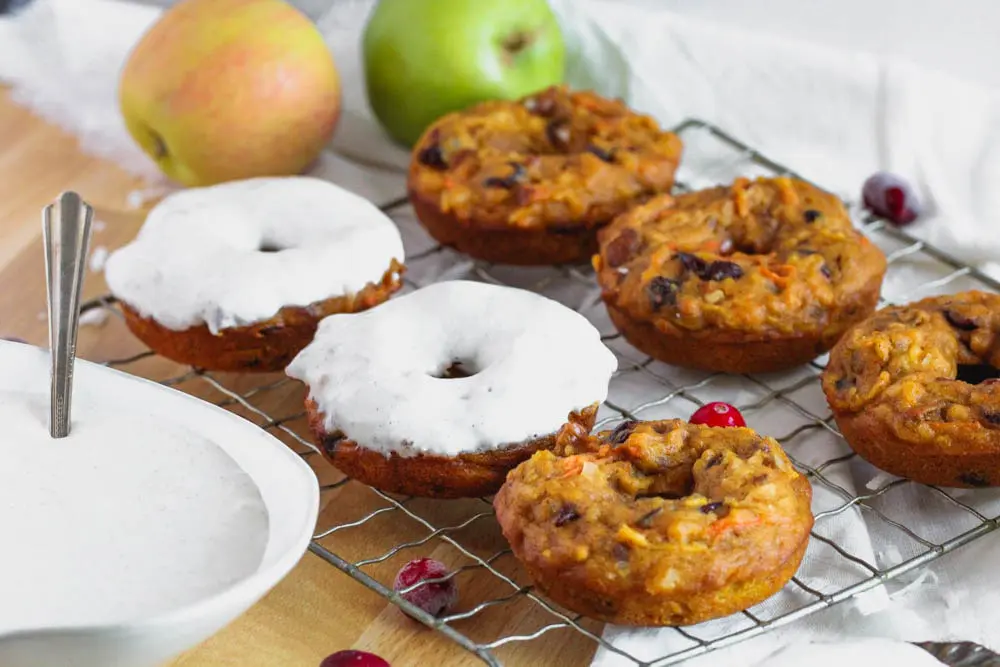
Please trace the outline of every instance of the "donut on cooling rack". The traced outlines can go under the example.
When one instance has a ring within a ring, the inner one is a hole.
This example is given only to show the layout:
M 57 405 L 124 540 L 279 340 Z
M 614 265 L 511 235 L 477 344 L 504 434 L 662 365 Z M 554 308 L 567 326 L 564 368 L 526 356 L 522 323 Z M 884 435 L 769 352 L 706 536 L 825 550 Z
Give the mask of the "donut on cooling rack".
M 596 230 L 633 204 L 670 189 L 681 153 L 681 141 L 673 134 L 661 130 L 652 118 L 632 112 L 621 101 L 605 99 L 589 92 L 571 92 L 559 86 L 521 100 L 488 102 L 441 118 L 426 131 L 413 150 L 408 183 L 409 196 L 421 223 L 438 242 L 485 261 L 522 265 L 587 262 L 596 250 Z
M 739 373 L 778 371 L 804 363 L 827 351 L 849 327 L 874 311 L 887 262 L 881 251 L 855 230 L 839 199 L 804 182 L 787 178 L 749 180 L 740 178 L 731 185 L 677 196 L 661 196 L 622 215 L 600 233 L 600 253 L 593 261 L 610 318 L 625 338 L 640 351 L 667 363 L 706 370 Z
M 843 435 L 855 452 L 878 468 L 921 483 L 952 487 L 1000 486 L 1000 381 L 994 379 L 1000 366 L 1000 295 L 973 291 L 950 296 L 933 297 L 912 304 L 885 308 L 848 332 L 834 348 L 822 377 L 823 390 Z
M 315 338 L 288 367 L 287 373 L 308 385 L 307 409 L 312 431 L 324 455 L 346 475 L 385 491 L 437 499 L 489 495 L 500 487 L 508 471 L 540 449 L 552 447 L 557 432 L 570 414 L 582 424 L 593 424 L 598 403 L 604 399 L 617 360 L 601 341 L 598 332 L 584 317 L 554 301 L 527 291 L 475 282 L 453 281 L 433 284 L 393 300 L 376 309 L 356 316 L 332 316 L 322 321 Z
M 810 483 L 796 471 L 777 442 L 745 428 L 716 428 L 668 420 L 647 422 L 626 421 L 614 430 L 590 436 L 587 423 L 570 422 L 559 433 L 555 450 L 540 452 L 511 472 L 493 502 L 504 535 L 535 583 L 552 599 L 574 612 L 615 624 L 650 626 L 694 624 L 746 609 L 776 593 L 796 572 L 806 549 L 812 524 Z
M 358 312 L 380 304 L 399 288 L 404 253 L 400 234 L 392 221 L 371 203 L 328 182 L 306 176 L 252 179 L 181 191 L 165 198 L 151 211 L 135 241 L 109 256 L 104 273 L 112 293 L 119 299 L 130 331 L 156 352 L 175 361 L 208 370 L 231 371 L 280 371 L 311 340 L 320 319 L 330 314 Z

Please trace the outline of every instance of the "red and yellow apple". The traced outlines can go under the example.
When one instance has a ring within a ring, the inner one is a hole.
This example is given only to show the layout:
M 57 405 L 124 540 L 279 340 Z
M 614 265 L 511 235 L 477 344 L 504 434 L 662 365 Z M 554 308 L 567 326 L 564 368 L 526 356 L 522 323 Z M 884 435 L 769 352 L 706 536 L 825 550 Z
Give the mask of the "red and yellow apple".
M 128 131 L 167 176 L 184 185 L 196 186 L 258 176 L 299 174 L 313 163 L 332 135 L 340 112 L 340 80 L 331 55 L 313 22 L 284 0 L 183 0 L 165 12 L 133 49 L 122 71 L 119 86 L 119 103 Z

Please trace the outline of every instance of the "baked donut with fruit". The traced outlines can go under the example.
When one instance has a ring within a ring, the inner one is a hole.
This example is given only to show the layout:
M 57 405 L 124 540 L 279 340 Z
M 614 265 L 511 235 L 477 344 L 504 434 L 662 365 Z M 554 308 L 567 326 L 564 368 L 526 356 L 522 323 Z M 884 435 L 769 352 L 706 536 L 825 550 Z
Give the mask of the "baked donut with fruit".
M 626 421 L 614 430 L 590 436 L 588 424 L 573 420 L 560 431 L 555 450 L 539 452 L 512 472 L 493 502 L 503 534 L 535 583 L 553 600 L 576 613 L 615 624 L 649 626 L 694 624 L 743 610 L 772 596 L 795 574 L 806 549 L 813 521 L 810 484 L 792 465 L 777 442 L 745 428 L 717 428 L 669 420 L 648 422 Z
M 883 253 L 855 229 L 841 202 L 834 196 L 802 181 L 782 177 L 752 181 L 740 178 L 731 185 L 671 197 L 661 196 L 624 214 L 600 232 L 600 252 L 594 262 L 604 301 L 614 325 L 632 345 L 654 358 L 674 365 L 733 373 L 777 371 L 805 363 L 828 350 L 849 327 L 874 311 L 887 264 Z
M 429 285 L 357 316 L 330 316 L 321 323 L 314 340 L 290 364 L 286 373 L 308 385 L 307 409 L 312 431 L 325 457 L 347 475 L 381 490 L 415 496 L 450 498 L 487 495 L 497 491 L 509 471 L 538 450 L 553 447 L 557 431 L 569 415 L 585 424 L 593 424 L 598 403 L 604 400 L 617 360 L 601 341 L 598 331 L 581 315 L 552 300 L 524 290 L 466 281 L 451 281 Z
M 129 329 L 155 352 L 178 362 L 211 371 L 280 371 L 311 339 L 320 320 L 330 314 L 359 312 L 381 303 L 401 287 L 404 253 L 400 234 L 391 220 L 370 202 L 326 181 L 305 177 L 258 178 L 184 190 L 167 196 L 151 210 L 136 240 L 110 255 L 104 271 L 111 292 L 119 299 Z
M 633 204 L 670 189 L 681 153 L 681 142 L 674 134 L 662 130 L 652 118 L 633 112 L 620 101 L 557 87 L 517 101 L 489 101 L 441 118 L 429 128 L 414 148 L 408 179 L 409 196 L 421 223 L 436 240 L 478 259 L 507 264 L 532 265 L 587 262 L 596 250 L 596 230 Z
M 1000 365 L 1000 295 L 974 291 L 948 296 L 933 297 L 907 305 L 884 308 L 846 334 L 832 351 L 822 378 L 823 388 L 841 432 L 855 452 L 881 470 L 922 483 L 952 487 L 1000 486 L 1000 382 L 996 379 Z

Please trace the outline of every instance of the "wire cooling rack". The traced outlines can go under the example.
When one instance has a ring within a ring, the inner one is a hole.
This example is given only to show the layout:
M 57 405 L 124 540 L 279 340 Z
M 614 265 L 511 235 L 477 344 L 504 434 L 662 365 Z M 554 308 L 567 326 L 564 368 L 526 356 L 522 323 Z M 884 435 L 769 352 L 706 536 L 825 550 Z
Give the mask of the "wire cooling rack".
M 813 481 L 816 521 L 811 543 L 798 575 L 775 598 L 728 619 L 686 628 L 665 629 L 661 655 L 632 655 L 593 622 L 564 610 L 535 592 L 498 531 L 489 498 L 442 502 L 394 496 L 349 480 L 326 463 L 310 440 L 302 408 L 303 386 L 283 376 L 220 374 L 180 367 L 145 351 L 104 363 L 174 386 L 236 412 L 282 439 L 313 466 L 321 482 L 324 508 L 310 551 L 489 664 L 567 664 L 544 653 L 544 635 L 567 631 L 588 645 L 577 653 L 584 662 L 596 649 L 619 664 L 664 667 L 759 635 L 855 597 L 860 603 L 874 592 L 888 595 L 891 586 L 921 583 L 913 574 L 925 565 L 997 529 L 1000 516 L 1000 497 L 986 490 L 970 492 L 922 486 L 877 472 L 855 456 L 842 441 L 817 385 L 824 357 L 791 373 L 761 376 L 730 376 L 674 369 L 637 352 L 613 330 L 602 308 L 592 270 L 584 267 L 512 268 L 476 262 L 433 243 L 414 220 L 404 197 L 380 207 L 398 222 L 408 251 L 405 291 L 436 280 L 464 278 L 528 288 L 556 298 L 591 318 L 621 362 L 598 416 L 598 427 L 609 427 L 621 419 L 684 417 L 706 401 L 734 399 L 753 427 L 780 440 L 799 469 Z M 862 231 L 886 252 L 890 267 L 883 290 L 884 302 L 903 302 L 931 294 L 973 288 L 1000 291 L 1000 282 L 848 203 Z M 677 191 L 728 181 L 737 175 L 800 175 L 705 122 L 691 120 L 675 128 L 687 147 Z M 404 601 L 392 588 L 394 573 L 408 559 L 428 555 L 447 561 L 463 592 L 458 609 L 441 618 L 433 618 Z M 894 518 L 890 497 L 903 493 L 926 508 L 933 521 L 923 525 Z M 111 296 L 86 303 L 84 310 L 103 308 L 120 315 Z M 851 526 L 864 526 L 871 541 L 843 540 Z

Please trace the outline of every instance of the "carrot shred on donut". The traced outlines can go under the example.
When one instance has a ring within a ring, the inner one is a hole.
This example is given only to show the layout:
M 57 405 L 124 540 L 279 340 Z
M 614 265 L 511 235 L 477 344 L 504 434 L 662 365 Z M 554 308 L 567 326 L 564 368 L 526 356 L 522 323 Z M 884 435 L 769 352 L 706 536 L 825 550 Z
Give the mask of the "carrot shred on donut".
M 790 265 L 779 265 L 772 268 L 766 265 L 761 265 L 761 274 L 766 278 L 779 285 L 785 286 L 793 277 L 796 271 L 794 266 Z
M 566 478 L 575 476 L 581 474 L 583 469 L 583 462 L 579 456 L 565 458 L 563 465 L 564 470 L 561 477 Z
M 747 188 L 749 184 L 749 180 L 744 177 L 741 177 L 734 180 L 732 187 L 732 191 L 736 214 L 741 217 L 747 215 L 749 211 L 749 204 L 747 194 Z
M 749 527 L 763 523 L 763 518 L 756 514 L 752 519 L 740 520 L 736 517 L 729 517 L 717 520 L 708 526 L 707 531 L 711 537 L 716 538 L 722 534 L 734 528 L 741 527 Z

